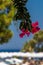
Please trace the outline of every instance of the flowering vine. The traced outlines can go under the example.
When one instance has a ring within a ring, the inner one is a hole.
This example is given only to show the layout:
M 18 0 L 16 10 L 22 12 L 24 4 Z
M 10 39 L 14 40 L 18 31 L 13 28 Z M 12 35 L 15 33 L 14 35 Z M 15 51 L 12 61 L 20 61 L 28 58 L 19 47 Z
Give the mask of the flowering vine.
M 29 36 L 31 32 L 33 34 L 39 31 L 40 29 L 38 25 L 39 25 L 37 20 L 36 22 L 32 23 L 32 26 L 31 24 L 32 28 L 30 32 L 28 29 L 29 28 L 23 28 L 21 29 L 21 33 L 18 35 L 22 38 L 24 38 L 22 37 L 26 35 Z M 27 26 L 26 25 L 26 27 L 27 27 Z

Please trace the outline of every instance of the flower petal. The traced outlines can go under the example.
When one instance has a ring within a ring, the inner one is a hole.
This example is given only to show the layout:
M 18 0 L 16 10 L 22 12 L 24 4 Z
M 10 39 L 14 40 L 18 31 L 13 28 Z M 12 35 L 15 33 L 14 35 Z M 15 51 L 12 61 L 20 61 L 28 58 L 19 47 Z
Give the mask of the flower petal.
M 32 27 L 37 27 L 38 25 L 38 21 L 37 21 L 33 23 L 32 22 Z
M 26 29 L 25 32 L 26 34 L 28 31 L 28 29 Z
M 30 33 L 27 28 L 25 31 L 25 35 L 26 33 L 28 37 L 30 34 Z
M 25 32 L 25 29 L 20 30 L 23 32 Z
M 33 34 L 39 31 L 41 29 L 38 27 L 34 28 L 32 28 L 32 32 Z
M 30 32 L 25 33 L 27 34 L 28 37 L 30 34 Z
M 41 29 L 38 27 L 36 27 L 37 31 L 39 31 Z
M 24 38 L 23 37 L 25 34 L 26 33 L 21 33 L 19 34 L 20 38 Z

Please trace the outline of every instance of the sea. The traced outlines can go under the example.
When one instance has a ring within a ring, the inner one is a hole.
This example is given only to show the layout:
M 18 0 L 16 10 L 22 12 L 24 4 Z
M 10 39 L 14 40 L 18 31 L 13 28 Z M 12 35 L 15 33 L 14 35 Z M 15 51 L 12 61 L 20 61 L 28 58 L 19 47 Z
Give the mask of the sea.
M 0 50 L 0 52 L 20 52 L 20 50 L 19 49 L 15 49 L 11 50 L 7 49 L 9 50 Z

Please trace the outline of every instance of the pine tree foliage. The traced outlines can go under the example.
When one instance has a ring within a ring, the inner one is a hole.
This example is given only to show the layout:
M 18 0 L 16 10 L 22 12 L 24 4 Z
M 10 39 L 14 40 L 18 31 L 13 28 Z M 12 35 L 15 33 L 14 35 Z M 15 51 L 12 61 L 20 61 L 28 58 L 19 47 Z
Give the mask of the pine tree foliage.
M 29 13 L 25 5 L 26 5 L 26 4 L 28 0 L 0 0 L 0 44 L 8 42 L 8 40 L 12 37 L 12 33 L 13 34 L 11 30 L 9 30 L 9 25 L 10 27 L 11 22 L 17 20 L 15 21 L 20 20 L 21 21 L 20 24 L 19 29 L 21 30 L 23 27 L 24 29 L 28 28 L 28 30 L 31 30 L 31 22 Z M 23 23 L 27 22 L 26 23 L 26 24 Z M 17 21 L 17 23 L 18 23 L 18 22 Z
M 17 7 L 17 12 L 14 18 L 16 19 L 14 20 L 21 20 L 19 28 L 20 28 L 21 31 L 22 28 L 27 29 L 30 31 L 31 31 L 31 24 L 30 15 L 27 8 L 25 7 L 27 6 L 25 6 L 28 0 L 14 0 L 13 3 L 14 1 L 14 6 Z M 25 23 L 26 23 L 26 24 L 25 25 Z
M 13 2 L 14 1 L 8 0 L 0 0 L 0 44 L 2 44 L 8 42 L 8 40 L 12 37 L 12 33 L 13 34 L 11 30 L 9 30 L 9 26 L 11 23 L 16 11 L 18 10 L 15 8 L 14 9 Z

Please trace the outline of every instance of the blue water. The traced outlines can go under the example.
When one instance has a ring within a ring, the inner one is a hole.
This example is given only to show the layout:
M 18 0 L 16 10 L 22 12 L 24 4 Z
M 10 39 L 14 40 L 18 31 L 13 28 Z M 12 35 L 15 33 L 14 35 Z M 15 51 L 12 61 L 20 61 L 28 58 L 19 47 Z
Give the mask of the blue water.
M 0 52 L 19 52 L 21 50 L 17 49 L 12 49 L 14 50 L 0 50 Z

